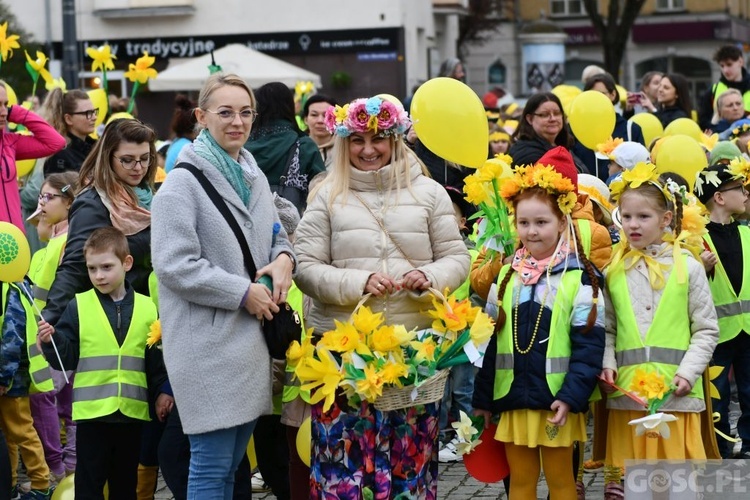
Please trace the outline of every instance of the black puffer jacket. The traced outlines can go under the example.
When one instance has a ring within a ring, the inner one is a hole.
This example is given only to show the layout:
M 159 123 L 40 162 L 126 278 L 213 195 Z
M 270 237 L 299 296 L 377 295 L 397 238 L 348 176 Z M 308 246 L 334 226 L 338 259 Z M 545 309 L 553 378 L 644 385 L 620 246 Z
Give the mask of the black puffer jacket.
M 83 292 L 92 288 L 88 274 L 83 251 L 84 244 L 93 231 L 99 228 L 112 226 L 109 213 L 95 189 L 87 189 L 77 196 L 70 209 L 68 237 L 62 262 L 58 268 L 48 296 L 47 304 L 42 314 L 49 323 L 54 324 L 59 319 L 68 303 L 74 298 L 75 294 Z M 136 292 L 148 295 L 148 277 L 152 270 L 151 259 L 150 226 L 136 234 L 127 237 L 130 252 L 135 262 L 126 276 Z
M 69 144 L 62 150 L 48 158 L 45 162 L 43 170 L 45 177 L 53 173 L 59 173 L 67 171 L 79 171 L 82 164 L 92 149 L 96 141 L 88 136 L 83 140 L 73 135 L 68 134 Z
M 556 144 L 551 144 L 539 138 L 531 139 L 520 139 L 512 145 L 508 153 L 512 159 L 512 168 L 524 165 L 535 165 L 543 155 L 549 150 L 559 146 Z M 590 173 L 585 165 L 572 151 L 570 151 L 577 169 L 579 173 Z
M 417 140 L 413 149 L 419 159 L 424 163 L 433 179 L 437 182 L 444 186 L 451 186 L 461 191 L 463 190 L 464 180 L 472 171 L 468 168 L 449 164 L 446 160 L 437 155 L 427 148 L 421 141 Z
M 655 114 L 662 124 L 665 129 L 671 122 L 680 118 L 691 118 L 682 108 L 676 106 L 672 106 L 657 110 Z

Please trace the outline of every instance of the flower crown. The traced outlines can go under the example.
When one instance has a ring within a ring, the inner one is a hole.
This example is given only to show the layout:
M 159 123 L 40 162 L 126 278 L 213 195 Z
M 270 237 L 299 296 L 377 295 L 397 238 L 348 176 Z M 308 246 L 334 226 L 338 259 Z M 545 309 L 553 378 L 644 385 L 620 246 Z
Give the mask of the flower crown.
M 732 138 L 736 138 L 743 134 L 749 130 L 750 130 L 750 124 L 746 123 L 732 129 L 731 136 Z
M 613 138 L 611 137 L 605 142 L 597 145 L 596 148 L 598 152 L 610 158 L 610 159 L 614 159 L 612 156 L 613 151 L 620 145 L 623 144 L 624 140 L 620 138 Z
M 730 161 L 728 170 L 734 177 L 735 180 L 740 180 L 744 186 L 750 181 L 750 162 L 742 156 L 734 159 Z
M 565 177 L 552 166 L 539 164 L 534 166 L 522 166 L 516 168 L 514 176 L 503 183 L 500 194 L 511 209 L 514 199 L 524 190 L 534 187 L 542 188 L 556 199 L 558 206 L 563 214 L 567 215 L 571 213 L 577 201 L 574 185 L 571 180 Z
M 498 131 L 491 133 L 489 136 L 489 142 L 504 141 L 509 141 L 510 137 L 508 133 L 504 131 Z
M 341 137 L 347 137 L 353 133 L 362 133 L 371 131 L 383 136 L 402 135 L 410 128 L 411 121 L 401 105 L 376 97 L 357 99 L 342 107 L 338 106 L 328 108 L 325 118 L 325 124 L 328 131 Z
M 664 194 L 668 201 L 672 201 L 672 196 L 670 192 L 666 191 L 666 187 L 659 182 L 659 176 L 655 165 L 639 162 L 633 169 L 624 171 L 617 180 L 613 181 L 610 186 L 610 192 L 612 198 L 616 203 L 627 188 L 635 189 L 644 184 L 651 184 L 660 189 Z

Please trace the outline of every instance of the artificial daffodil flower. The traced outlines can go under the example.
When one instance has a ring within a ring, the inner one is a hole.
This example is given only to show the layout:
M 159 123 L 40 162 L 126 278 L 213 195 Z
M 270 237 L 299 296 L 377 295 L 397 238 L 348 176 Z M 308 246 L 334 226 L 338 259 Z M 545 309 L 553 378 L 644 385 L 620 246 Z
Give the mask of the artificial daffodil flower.
M 39 51 L 36 52 L 36 60 L 32 59 L 28 52 L 24 50 L 27 61 L 27 65 L 31 68 L 30 72 L 35 85 L 40 75 L 46 83 L 52 81 L 52 76 L 45 67 L 48 61 L 47 57 L 43 52 Z
M 451 424 L 456 431 L 458 442 L 456 448 L 458 455 L 462 455 L 469 453 L 481 443 L 481 440 L 475 440 L 472 438 L 480 432 L 473 426 L 473 423 L 468 415 L 464 412 L 460 410 L 460 420 Z
M 664 437 L 667 440 L 670 436 L 670 430 L 667 422 L 672 422 L 677 420 L 677 417 L 671 414 L 659 412 L 638 419 L 630 420 L 628 424 L 636 426 L 636 436 L 640 436 L 645 433 L 647 437 L 652 438 Z
M 376 330 L 383 322 L 383 313 L 373 313 L 371 309 L 366 306 L 362 306 L 356 310 L 356 311 L 352 316 L 351 322 L 358 331 L 364 335 L 367 335 Z
M 295 373 L 303 385 L 301 386 L 301 390 L 306 391 L 311 391 L 317 389 L 311 396 L 310 403 L 315 404 L 325 398 L 324 411 L 328 411 L 332 405 L 335 399 L 336 391 L 343 376 L 339 366 L 332 354 L 323 347 L 318 346 L 317 349 L 320 360 L 311 357 L 305 358 L 296 368 Z
M 132 82 L 137 82 L 141 84 L 146 84 L 148 80 L 157 76 L 157 71 L 152 66 L 155 61 L 155 57 L 149 56 L 147 51 L 144 51 L 143 56 L 137 59 L 135 64 L 129 64 L 129 70 L 123 75 Z
M 118 58 L 111 53 L 110 45 L 106 44 L 99 47 L 89 47 L 85 50 L 88 56 L 93 59 L 91 72 L 101 70 L 103 71 L 114 70 L 115 66 L 113 60 Z
M 7 21 L 0 25 L 0 56 L 3 62 L 12 57 L 13 49 L 20 49 L 20 44 L 18 43 L 19 37 L 18 35 L 7 35 L 8 23 Z
M 479 347 L 487 343 L 494 332 L 494 324 L 491 318 L 485 312 L 480 311 L 476 316 L 470 330 L 470 337 L 475 346 Z
M 364 369 L 364 379 L 358 380 L 356 382 L 356 392 L 370 402 L 374 402 L 377 398 L 382 395 L 384 381 L 374 366 L 368 364 Z
M 162 336 L 160 321 L 161 320 L 157 319 L 150 325 L 146 343 L 149 347 L 153 347 L 155 345 L 161 340 Z
M 45 86 L 46 90 L 49 91 L 53 90 L 55 88 L 60 88 L 64 93 L 67 89 L 66 83 L 62 77 L 55 79 L 53 78 L 48 81 L 46 81 Z

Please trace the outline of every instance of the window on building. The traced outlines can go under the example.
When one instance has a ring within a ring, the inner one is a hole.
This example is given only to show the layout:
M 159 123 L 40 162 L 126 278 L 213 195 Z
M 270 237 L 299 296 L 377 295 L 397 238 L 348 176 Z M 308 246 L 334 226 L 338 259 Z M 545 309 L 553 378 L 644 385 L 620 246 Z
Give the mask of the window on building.
M 665 11 L 670 10 L 685 10 L 685 0 L 657 0 L 656 5 L 657 10 Z
M 552 16 L 567 16 L 584 15 L 585 12 L 582 0 L 550 0 L 550 12 Z
M 506 67 L 499 59 L 494 62 L 488 67 L 488 83 L 491 85 L 506 85 L 506 78 L 507 72 Z

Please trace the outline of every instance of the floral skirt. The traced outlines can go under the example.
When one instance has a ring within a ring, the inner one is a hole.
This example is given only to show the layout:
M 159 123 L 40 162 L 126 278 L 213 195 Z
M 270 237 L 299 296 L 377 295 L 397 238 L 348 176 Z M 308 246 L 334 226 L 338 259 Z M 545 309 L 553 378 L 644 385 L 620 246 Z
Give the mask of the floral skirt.
M 336 498 L 357 500 L 363 497 L 363 492 L 368 488 L 373 494 L 373 498 L 383 500 L 403 495 L 407 498 L 436 500 L 438 474 L 437 447 L 439 402 L 400 410 L 382 412 L 366 402 L 362 403 L 359 409 L 341 409 L 336 402 L 327 413 L 322 411 L 322 402 L 312 406 L 310 498 L 324 500 Z

